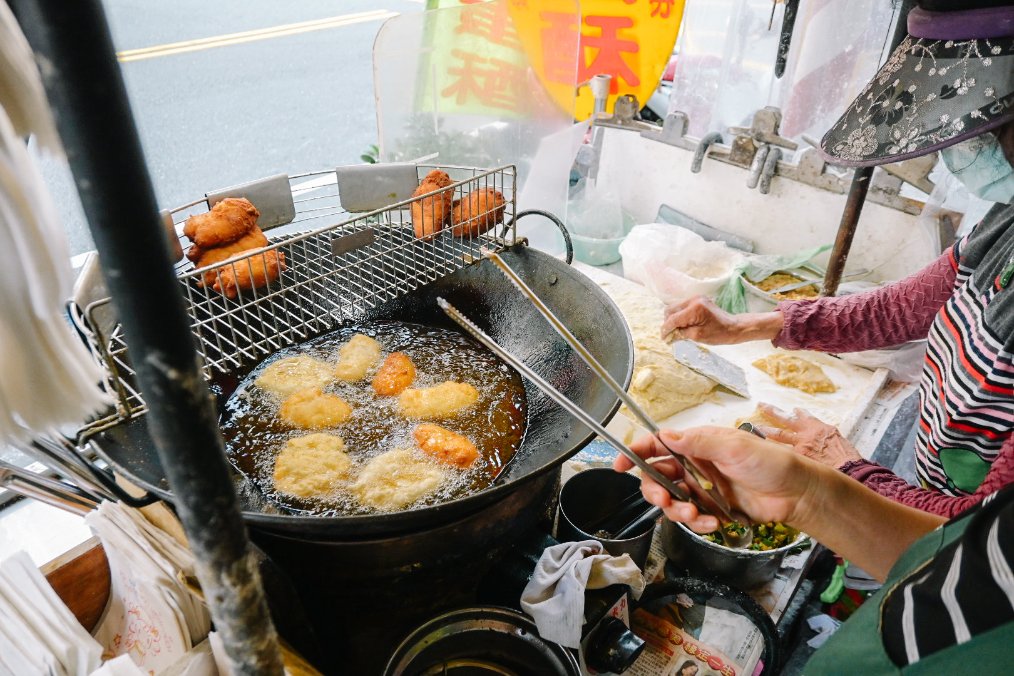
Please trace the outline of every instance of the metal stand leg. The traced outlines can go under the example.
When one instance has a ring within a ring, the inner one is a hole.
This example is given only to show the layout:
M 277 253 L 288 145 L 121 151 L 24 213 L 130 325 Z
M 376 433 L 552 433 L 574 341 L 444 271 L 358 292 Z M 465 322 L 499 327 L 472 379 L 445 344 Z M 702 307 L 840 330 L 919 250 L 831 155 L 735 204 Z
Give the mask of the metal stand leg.
M 250 551 L 225 456 L 213 403 L 200 369 L 179 285 L 174 275 L 167 243 L 100 0 L 11 0 L 12 7 L 40 60 L 41 70 L 112 297 L 122 323 L 141 389 L 149 408 L 150 429 L 176 501 L 176 507 L 197 561 L 197 572 L 216 626 L 236 674 L 283 674 L 275 630 L 267 608 L 255 560 Z

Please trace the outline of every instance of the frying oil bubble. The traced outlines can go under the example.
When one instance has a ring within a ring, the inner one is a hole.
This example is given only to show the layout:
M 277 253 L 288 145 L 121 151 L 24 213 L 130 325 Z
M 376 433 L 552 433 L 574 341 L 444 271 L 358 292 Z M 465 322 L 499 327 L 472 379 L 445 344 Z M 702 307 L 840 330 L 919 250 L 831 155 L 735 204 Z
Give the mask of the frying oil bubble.
M 481 454 L 472 467 L 464 471 L 440 464 L 447 478 L 435 492 L 422 498 L 407 509 L 448 501 L 485 489 L 519 448 L 524 432 L 527 412 L 524 389 L 520 376 L 483 347 L 456 331 L 400 322 L 378 321 L 342 329 L 274 354 L 247 374 L 226 403 L 221 422 L 229 459 L 269 497 L 293 510 L 325 517 L 375 513 L 371 508 L 362 506 L 346 485 L 336 486 L 330 494 L 309 501 L 274 492 L 273 473 L 276 455 L 288 439 L 317 431 L 340 435 L 353 462 L 350 483 L 373 457 L 396 448 L 417 448 L 411 432 L 420 421 L 405 420 L 398 412 L 398 397 L 377 397 L 371 385 L 372 376 L 387 355 L 398 350 L 407 354 L 416 366 L 417 376 L 411 387 L 430 387 L 448 380 L 470 383 L 481 393 L 476 405 L 450 418 L 432 421 L 472 440 Z M 255 386 L 253 381 L 271 362 L 302 353 L 335 365 L 340 347 L 358 332 L 380 341 L 384 351 L 366 379 L 352 383 L 336 380 L 323 388 L 345 400 L 354 409 L 348 421 L 336 427 L 318 430 L 290 429 L 277 418 L 281 399 Z

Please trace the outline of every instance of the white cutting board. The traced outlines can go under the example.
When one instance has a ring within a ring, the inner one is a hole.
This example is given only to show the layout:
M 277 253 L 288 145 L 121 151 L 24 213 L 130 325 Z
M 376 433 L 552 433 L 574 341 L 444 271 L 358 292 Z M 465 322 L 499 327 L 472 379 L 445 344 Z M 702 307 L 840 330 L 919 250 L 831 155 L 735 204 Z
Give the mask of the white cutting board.
M 789 411 L 797 407 L 802 408 L 824 421 L 837 426 L 847 438 L 854 431 L 870 402 L 874 399 L 890 373 L 885 369 L 871 370 L 850 364 L 830 355 L 808 351 L 786 351 L 773 347 L 769 341 L 755 341 L 736 345 L 712 346 L 707 347 L 744 370 L 751 396 L 748 400 L 719 389 L 714 390 L 707 400 L 657 423 L 664 427 L 679 429 L 703 425 L 732 426 L 736 420 L 750 416 L 761 401 Z M 751 364 L 758 359 L 776 353 L 795 354 L 820 366 L 838 389 L 833 393 L 811 394 L 778 385 L 772 378 Z M 633 288 L 651 298 L 651 292 L 629 280 L 619 281 L 615 275 L 576 262 L 574 266 L 597 282 L 608 280 L 609 284 L 603 288 L 606 293 L 619 286 L 624 287 L 624 293 L 631 293 Z M 607 428 L 627 442 L 641 434 L 641 428 L 624 415 L 616 415 Z

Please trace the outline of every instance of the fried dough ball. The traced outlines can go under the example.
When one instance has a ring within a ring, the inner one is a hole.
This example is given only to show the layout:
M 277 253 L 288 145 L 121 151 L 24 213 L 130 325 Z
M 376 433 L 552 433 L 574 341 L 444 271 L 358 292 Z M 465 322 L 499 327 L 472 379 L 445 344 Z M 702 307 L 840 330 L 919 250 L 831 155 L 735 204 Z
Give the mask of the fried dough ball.
M 411 204 L 412 218 L 415 236 L 421 239 L 431 238 L 441 230 L 451 213 L 453 197 L 453 190 L 446 190 Z M 447 173 L 439 170 L 432 170 L 423 180 L 413 193 L 413 197 L 417 197 L 450 185 L 453 183 Z
M 334 380 L 333 368 L 328 364 L 307 355 L 299 355 L 281 359 L 270 364 L 256 379 L 253 383 L 258 387 L 281 397 L 287 397 L 299 391 L 317 387 L 323 387 Z
M 461 199 L 453 202 L 451 215 L 452 235 L 461 236 L 475 237 L 484 233 L 503 221 L 504 212 L 506 203 L 502 193 L 492 188 L 483 188 L 470 192 Z
M 430 423 L 425 423 L 417 426 L 413 431 L 413 436 L 419 447 L 423 452 L 442 463 L 462 469 L 467 469 L 475 462 L 479 454 L 475 445 L 467 438 L 443 427 Z
M 382 511 L 395 511 L 403 508 L 438 489 L 446 477 L 446 472 L 430 460 L 411 449 L 399 448 L 376 456 L 365 466 L 351 486 L 351 491 L 363 505 Z
M 355 334 L 339 351 L 339 361 L 334 371 L 334 375 L 339 379 L 350 382 L 354 382 L 363 379 L 379 359 L 381 352 L 381 345 L 376 340 L 362 334 Z
M 183 229 L 184 234 L 202 249 L 207 249 L 236 241 L 254 227 L 260 214 L 251 202 L 243 198 L 225 198 L 219 202 L 207 213 L 194 215 L 188 218 Z
M 425 388 L 409 388 L 403 391 L 399 397 L 399 408 L 404 417 L 422 419 L 436 419 L 449 417 L 475 404 L 479 398 L 479 391 L 470 384 L 451 381 L 446 381 L 433 387 Z
M 280 275 L 286 268 L 284 254 L 276 250 L 270 250 L 261 255 L 254 255 L 247 259 L 241 259 L 217 271 L 216 277 L 213 284 L 213 289 L 231 299 L 235 299 L 241 290 L 249 291 L 255 288 L 261 288 L 277 280 Z
M 413 383 L 416 375 L 416 369 L 410 358 L 402 352 L 396 352 L 389 355 L 375 375 L 372 382 L 373 390 L 380 396 L 391 396 L 399 394 Z
M 201 268 L 216 264 L 243 252 L 263 247 L 268 245 L 268 239 L 259 228 L 255 227 L 236 241 L 229 244 L 207 249 L 203 249 L 195 244 L 187 251 L 187 257 L 194 262 L 196 268 Z M 213 286 L 220 270 L 210 270 L 204 273 L 203 279 L 200 284 L 204 286 Z
M 331 427 L 344 423 L 349 419 L 352 413 L 352 408 L 340 397 L 334 394 L 326 393 L 318 387 L 298 391 L 286 398 L 279 409 L 279 418 L 292 427 L 304 429 L 319 429 Z
M 303 498 L 311 498 L 325 496 L 333 491 L 336 485 L 348 479 L 351 461 L 345 450 L 344 441 L 338 436 L 322 433 L 315 433 L 288 440 L 276 458 L 274 470 L 274 487 L 276 491 Z

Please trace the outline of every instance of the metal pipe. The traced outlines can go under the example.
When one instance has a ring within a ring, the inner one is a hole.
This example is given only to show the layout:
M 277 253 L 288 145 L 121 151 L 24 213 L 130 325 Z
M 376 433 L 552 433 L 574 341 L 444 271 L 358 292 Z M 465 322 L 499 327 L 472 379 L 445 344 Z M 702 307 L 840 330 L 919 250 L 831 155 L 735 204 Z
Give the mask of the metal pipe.
M 103 268 L 103 272 L 122 325 L 143 396 L 149 407 L 148 420 L 158 454 L 175 497 L 175 506 L 196 559 L 196 569 L 217 630 L 236 674 L 283 674 L 276 632 L 269 614 L 254 556 L 250 550 L 225 456 L 213 402 L 200 369 L 179 284 L 174 275 L 165 234 L 100 0 L 12 0 L 11 5 L 36 54 L 61 136 Z
M 693 173 L 700 173 L 706 155 L 709 148 L 714 144 L 723 142 L 722 135 L 718 132 L 712 132 L 702 137 L 695 149 L 690 171 Z
M 855 170 L 831 255 L 823 283 L 821 294 L 825 296 L 834 296 L 837 290 L 857 228 L 860 215 L 863 208 L 873 172 L 873 167 L 863 167 Z
M 831 253 L 821 292 L 822 296 L 833 296 L 837 291 L 857 227 L 859 218 L 868 192 L 874 167 L 862 167 L 855 170 L 841 219 L 835 243 Z M 907 35 L 907 17 L 910 11 L 915 5 L 915 0 L 901 0 L 896 24 L 890 40 L 889 53 L 893 51 Z

